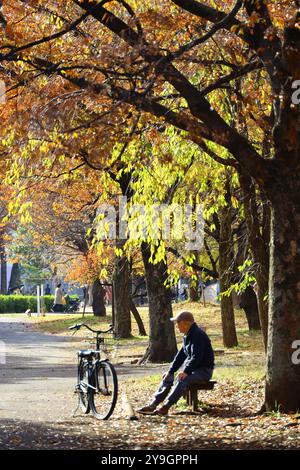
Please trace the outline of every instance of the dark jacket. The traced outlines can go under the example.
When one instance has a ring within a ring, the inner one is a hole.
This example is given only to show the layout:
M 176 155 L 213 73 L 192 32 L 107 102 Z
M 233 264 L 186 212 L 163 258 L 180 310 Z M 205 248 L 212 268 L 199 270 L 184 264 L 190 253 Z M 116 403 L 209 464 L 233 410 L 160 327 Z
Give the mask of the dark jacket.
M 176 355 L 169 369 L 169 373 L 173 374 L 184 364 L 183 372 L 190 374 L 194 371 L 201 368 L 205 368 L 214 369 L 214 355 L 210 340 L 206 333 L 194 322 L 186 336 L 183 337 L 183 345 Z

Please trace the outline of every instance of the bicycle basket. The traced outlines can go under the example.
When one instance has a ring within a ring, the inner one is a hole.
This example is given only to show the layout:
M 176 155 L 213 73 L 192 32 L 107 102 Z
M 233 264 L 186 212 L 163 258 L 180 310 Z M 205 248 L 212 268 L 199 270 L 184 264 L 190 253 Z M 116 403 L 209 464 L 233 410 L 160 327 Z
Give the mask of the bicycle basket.
M 116 338 L 114 338 L 113 333 L 106 333 L 100 336 L 100 351 L 108 355 L 115 356 L 117 351 L 118 342 Z

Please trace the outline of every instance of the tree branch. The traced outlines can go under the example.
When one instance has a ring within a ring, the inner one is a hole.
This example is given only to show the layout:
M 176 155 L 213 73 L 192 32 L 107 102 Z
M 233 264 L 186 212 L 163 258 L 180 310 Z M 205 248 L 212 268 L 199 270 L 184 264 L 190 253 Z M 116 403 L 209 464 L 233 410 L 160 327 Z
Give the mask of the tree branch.
M 199 45 L 205 43 L 209 39 L 213 37 L 213 35 L 221 29 L 227 28 L 233 24 L 236 15 L 241 8 L 243 4 L 243 0 L 237 0 L 236 4 L 230 13 L 223 18 L 219 22 L 215 23 L 208 33 L 204 34 L 202 37 L 198 38 L 183 46 L 180 49 L 173 53 L 169 53 L 166 57 L 163 58 L 163 61 L 168 62 L 176 59 L 186 52 Z
M 221 87 L 225 84 L 227 84 L 231 81 L 241 77 L 246 74 L 252 71 L 256 70 L 261 69 L 263 65 L 261 62 L 255 61 L 255 62 L 247 64 L 244 66 L 237 69 L 233 71 L 229 74 L 223 77 L 222 77 L 214 83 L 206 87 L 205 89 L 201 90 L 201 94 L 204 96 Z
M 0 54 L 0 60 L 10 60 L 14 58 L 15 54 L 18 54 L 24 50 L 28 49 L 63 36 L 68 33 L 76 29 L 77 26 L 89 16 L 89 13 L 85 13 L 79 18 L 68 26 L 68 27 L 61 31 L 52 35 L 43 38 L 24 45 L 17 48 L 13 46 L 7 45 L 2 46 L 1 49 L 10 49 L 10 52 L 6 54 Z
M 217 23 L 222 21 L 228 15 L 224 12 L 203 4 L 195 0 L 172 0 L 173 3 L 192 14 L 196 16 L 207 20 L 213 23 Z M 236 19 L 234 19 L 232 23 L 224 28 L 230 31 L 233 25 L 236 27 L 234 33 L 250 45 L 252 44 L 251 32 L 250 32 L 249 28 Z
M 204 239 L 204 246 L 207 253 L 209 257 L 211 264 L 213 268 L 213 269 L 217 275 L 214 277 L 218 277 L 217 263 L 214 259 L 211 252 L 210 248 L 205 238 Z
M 201 266 L 200 267 L 197 263 L 191 262 L 193 263 L 188 263 L 188 266 L 192 267 L 195 271 L 199 271 L 214 278 L 217 278 L 219 273 L 214 270 L 209 270 L 208 268 Z M 174 255 L 176 258 L 184 260 L 184 257 L 175 249 L 171 247 L 167 247 L 166 250 Z
M 154 48 L 148 45 L 143 38 L 139 36 L 136 32 L 125 23 L 103 7 L 94 0 L 72 0 L 77 4 L 87 11 L 96 19 L 126 42 L 133 47 L 138 47 L 141 56 L 148 62 L 155 65 L 155 72 L 163 76 L 181 95 L 187 102 L 192 115 L 203 122 L 202 126 L 213 130 L 218 139 L 218 143 L 222 140 L 221 145 L 227 148 L 252 176 L 258 180 L 261 186 L 270 180 L 270 173 L 269 168 L 270 162 L 262 158 L 246 138 L 238 133 L 235 129 L 229 126 L 216 111 L 212 109 L 210 103 L 203 97 L 198 89 L 171 64 L 163 64 L 164 57 L 158 52 L 153 53 Z M 154 106 L 147 110 L 146 102 L 141 100 L 142 96 L 135 93 L 135 100 L 137 100 L 137 105 L 144 106 L 141 108 L 156 115 L 162 115 L 160 110 L 156 108 L 154 113 Z M 135 106 L 136 102 L 130 102 Z
M 251 29 L 236 19 L 227 29 L 232 32 L 232 25 L 236 26 L 235 34 L 252 48 L 262 60 L 266 67 L 272 82 L 274 88 L 280 87 L 279 80 L 274 74 L 274 63 L 281 55 L 281 42 L 278 36 L 275 35 L 273 30 L 272 38 L 266 38 L 265 33 L 268 28 L 272 26 L 272 24 L 265 1 L 261 0 L 254 1 L 252 0 L 245 0 L 244 5 L 249 16 L 255 11 L 258 15 L 259 19 L 256 23 L 255 27 Z M 225 18 L 226 13 L 207 6 L 195 0 L 172 0 L 173 3 L 179 6 L 192 14 L 209 21 L 215 23 L 219 22 Z

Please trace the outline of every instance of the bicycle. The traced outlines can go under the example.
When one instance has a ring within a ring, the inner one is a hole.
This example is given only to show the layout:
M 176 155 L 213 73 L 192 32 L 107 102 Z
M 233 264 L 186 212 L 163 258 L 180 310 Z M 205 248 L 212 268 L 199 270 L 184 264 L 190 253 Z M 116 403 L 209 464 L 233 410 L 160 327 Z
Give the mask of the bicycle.
M 96 349 L 82 350 L 78 351 L 78 382 L 75 388 L 75 392 L 79 394 L 79 404 L 83 412 L 87 415 L 91 410 L 96 419 L 106 420 L 112 415 L 117 401 L 118 393 L 118 383 L 116 371 L 111 363 L 107 359 L 101 359 L 101 347 L 107 339 L 100 335 L 112 333 L 114 327 L 110 327 L 107 331 L 94 330 L 84 323 L 69 326 L 69 330 L 76 330 L 74 333 L 84 326 L 92 332 L 96 334 Z

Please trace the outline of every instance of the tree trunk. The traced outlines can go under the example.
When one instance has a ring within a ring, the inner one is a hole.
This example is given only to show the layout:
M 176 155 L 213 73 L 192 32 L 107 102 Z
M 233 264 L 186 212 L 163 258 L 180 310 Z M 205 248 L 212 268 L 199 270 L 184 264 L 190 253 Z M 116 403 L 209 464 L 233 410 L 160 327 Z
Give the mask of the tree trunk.
M 261 265 L 255 269 L 255 274 L 257 285 L 257 291 L 256 296 L 257 294 L 258 310 L 259 316 L 261 329 L 262 331 L 265 350 L 267 350 L 268 324 L 268 292 L 269 286 L 268 275 L 268 271 L 266 272 L 264 267 Z M 269 262 L 266 264 L 269 265 Z
M 299 10 L 285 29 L 282 50 L 282 59 L 274 72 L 279 74 L 281 81 L 280 95 L 275 103 L 275 125 L 273 131 L 274 145 L 275 149 L 272 184 L 267 186 L 267 192 L 272 205 L 271 220 L 271 231 L 269 293 L 269 316 L 270 320 L 268 335 L 267 371 L 265 397 L 265 409 L 270 410 L 279 409 L 284 412 L 295 412 L 300 409 L 300 364 L 298 354 L 294 354 L 300 339 L 300 133 L 299 104 L 292 103 L 292 92 L 294 85 L 294 81 L 300 79 L 300 42 L 299 19 L 300 15 Z
M 248 286 L 241 294 L 237 295 L 237 299 L 236 304 L 245 311 L 246 316 L 248 324 L 249 330 L 261 330 L 259 315 L 258 310 L 258 304 L 256 292 L 254 290 L 252 286 Z M 246 223 L 243 223 L 239 228 L 237 235 L 236 241 L 237 245 L 237 251 L 235 257 L 235 274 L 234 278 L 235 282 L 239 282 L 240 274 L 238 271 L 238 266 L 242 266 L 248 258 L 249 254 L 249 239 Z
M 192 273 L 197 276 L 197 281 L 193 280 L 190 280 L 189 291 L 189 299 L 191 302 L 195 302 L 199 301 L 198 282 L 198 273 L 196 272 Z M 198 264 L 199 256 L 198 257 L 199 253 L 198 251 L 192 251 L 191 254 L 194 255 L 194 263 Z
M 1 294 L 7 294 L 7 264 L 4 249 L 3 245 L 1 251 L 0 255 L 1 269 Z
M 264 201 L 264 211 L 263 224 L 259 220 L 256 196 L 255 185 L 249 176 L 244 174 L 240 174 L 240 182 L 244 195 L 244 199 L 245 217 L 247 226 L 249 242 L 255 268 L 255 275 L 258 288 L 257 293 L 258 311 L 265 349 L 267 349 L 268 323 L 268 302 L 266 298 L 268 290 L 269 256 L 269 242 L 270 222 L 268 213 L 269 209 L 268 201 Z
M 249 328 L 249 330 L 259 330 L 261 329 L 259 317 L 258 308 L 257 298 L 255 293 L 252 287 L 248 286 L 245 290 L 241 295 L 240 308 L 242 308 L 245 312 Z
M 92 289 L 93 297 L 92 306 L 94 315 L 97 316 L 106 316 L 106 309 L 104 299 L 105 292 L 101 284 L 99 279 L 96 279 L 93 283 Z
M 273 202 L 272 213 L 271 236 L 270 271 L 269 309 L 270 324 L 269 329 L 265 402 L 265 409 L 272 410 L 279 408 L 282 412 L 296 411 L 300 409 L 300 363 L 292 356 L 296 349 L 295 342 L 300 340 L 300 196 L 300 168 L 298 168 L 298 175 L 294 173 L 294 180 L 289 173 L 289 179 L 285 178 L 281 171 L 283 186 Z
M 222 322 L 223 342 L 224 346 L 227 348 L 237 347 L 238 343 L 235 325 L 235 321 L 233 305 L 231 296 L 223 296 L 221 300 L 221 312 Z M 224 282 L 220 281 L 220 292 L 227 290 L 224 286 L 226 285 L 226 281 Z
M 93 304 L 93 284 L 90 284 L 88 287 L 88 295 L 87 300 L 87 304 L 90 308 Z
M 10 279 L 9 283 L 9 287 L 8 289 L 9 291 L 19 285 L 21 285 L 21 276 L 19 263 L 13 263 Z
M 172 316 L 171 291 L 164 284 L 167 277 L 167 267 L 164 262 L 160 262 L 155 265 L 149 261 L 151 254 L 149 245 L 143 241 L 141 248 L 145 271 L 149 305 L 149 345 L 143 359 L 152 362 L 170 362 L 174 357 L 177 351 L 176 338 L 173 323 L 169 320 Z
M 191 302 L 195 302 L 199 301 L 199 295 L 197 286 L 192 285 L 189 289 L 189 299 Z
M 133 315 L 138 326 L 140 336 L 147 336 L 147 335 L 142 319 L 134 302 L 132 298 L 130 296 L 130 309 Z
M 232 216 L 232 212 L 229 205 L 221 210 L 220 222 L 219 259 L 220 285 L 220 293 L 227 291 L 231 284 L 231 278 L 232 274 L 231 272 L 233 264 L 232 241 L 232 232 L 231 228 Z M 222 319 L 223 341 L 225 347 L 229 348 L 234 347 L 238 344 L 236 331 L 233 304 L 231 295 L 221 297 L 221 315 Z
M 131 321 L 130 310 L 129 287 L 129 268 L 127 256 L 122 255 L 117 257 L 116 256 L 113 280 L 114 310 L 115 313 L 114 324 L 115 333 L 118 338 L 127 338 L 131 336 Z M 117 248 L 123 248 L 124 242 L 120 239 L 117 243 Z

